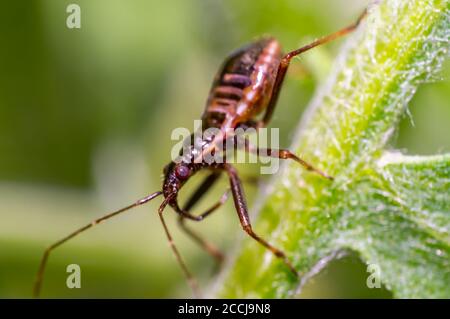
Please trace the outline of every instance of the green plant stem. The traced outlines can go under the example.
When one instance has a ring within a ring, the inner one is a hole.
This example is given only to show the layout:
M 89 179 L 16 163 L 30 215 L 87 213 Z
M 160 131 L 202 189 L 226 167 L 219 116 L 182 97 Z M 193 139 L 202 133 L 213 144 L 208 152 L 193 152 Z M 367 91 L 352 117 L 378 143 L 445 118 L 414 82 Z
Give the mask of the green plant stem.
M 356 250 L 366 262 L 378 264 L 382 270 L 382 282 L 398 297 L 450 297 L 449 248 L 450 211 L 449 156 L 441 156 L 412 160 L 400 156 L 395 164 L 388 161 L 385 149 L 418 86 L 434 76 L 447 56 L 449 47 L 449 2 L 445 0 L 389 0 L 371 7 L 367 18 L 355 34 L 351 35 L 336 62 L 329 80 L 321 88 L 309 108 L 301 123 L 292 148 L 298 155 L 336 178 L 332 183 L 306 171 L 294 163 L 287 164 L 265 191 L 254 229 L 266 239 L 286 252 L 303 278 L 307 278 L 323 258 L 341 249 Z M 271 298 L 294 297 L 299 290 L 299 281 L 291 275 L 281 262 L 255 242 L 245 238 L 231 263 L 216 284 L 215 297 L 267 297 Z

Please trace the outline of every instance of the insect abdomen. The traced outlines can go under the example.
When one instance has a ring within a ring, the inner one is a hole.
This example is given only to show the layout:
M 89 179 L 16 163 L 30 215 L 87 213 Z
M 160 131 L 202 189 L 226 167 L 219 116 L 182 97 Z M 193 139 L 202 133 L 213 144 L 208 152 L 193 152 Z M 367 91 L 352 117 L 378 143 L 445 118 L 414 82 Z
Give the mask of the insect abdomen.
M 246 46 L 232 53 L 224 63 L 217 74 L 209 95 L 206 109 L 203 118 L 206 126 L 219 127 L 224 123 L 225 118 L 235 118 L 238 122 L 240 117 L 246 117 L 250 118 L 266 107 L 264 97 L 272 90 L 276 73 L 280 60 L 281 50 L 278 42 L 274 39 L 263 39 Z

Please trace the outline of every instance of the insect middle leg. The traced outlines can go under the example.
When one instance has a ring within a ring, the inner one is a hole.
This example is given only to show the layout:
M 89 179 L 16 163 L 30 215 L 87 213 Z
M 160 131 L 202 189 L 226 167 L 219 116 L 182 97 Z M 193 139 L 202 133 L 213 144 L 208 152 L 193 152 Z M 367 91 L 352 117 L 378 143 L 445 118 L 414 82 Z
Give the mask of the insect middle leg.
M 258 122 L 258 127 L 265 127 L 270 120 L 274 111 L 281 87 L 283 83 L 285 76 L 290 64 L 291 59 L 311 49 L 334 40 L 354 31 L 359 25 L 363 19 L 367 14 L 367 10 L 365 10 L 358 18 L 356 22 L 334 33 L 328 35 L 300 48 L 295 50 L 288 53 L 282 58 L 278 69 L 276 78 L 271 97 L 267 108 L 262 120 Z
M 190 219 L 196 221 L 201 221 L 215 211 L 226 202 L 229 192 L 228 190 L 224 193 L 218 202 L 201 214 L 197 216 L 195 216 L 189 213 L 190 210 L 198 201 L 214 184 L 218 179 L 220 175 L 220 172 L 214 172 L 206 178 L 189 199 L 181 211 L 178 220 L 181 229 L 205 250 L 209 254 L 216 260 L 219 265 L 223 262 L 224 256 L 220 250 L 214 245 L 207 241 L 195 232 L 190 229 L 185 223 L 186 219 Z
M 333 177 L 320 170 L 316 168 L 293 153 L 291 151 L 283 149 L 274 149 L 266 148 L 262 149 L 257 147 L 253 145 L 245 138 L 245 151 L 253 153 L 259 156 L 266 156 L 283 159 L 291 159 L 297 162 L 303 166 L 308 170 L 316 173 L 330 180 L 334 179 Z
M 269 250 L 278 258 L 280 258 L 283 262 L 291 271 L 296 277 L 298 274 L 291 262 L 283 251 L 275 247 L 258 235 L 253 231 L 248 212 L 241 181 L 238 176 L 236 169 L 231 165 L 227 163 L 223 165 L 223 169 L 227 172 L 230 180 L 231 188 L 236 209 L 242 226 L 244 230 L 247 234 Z

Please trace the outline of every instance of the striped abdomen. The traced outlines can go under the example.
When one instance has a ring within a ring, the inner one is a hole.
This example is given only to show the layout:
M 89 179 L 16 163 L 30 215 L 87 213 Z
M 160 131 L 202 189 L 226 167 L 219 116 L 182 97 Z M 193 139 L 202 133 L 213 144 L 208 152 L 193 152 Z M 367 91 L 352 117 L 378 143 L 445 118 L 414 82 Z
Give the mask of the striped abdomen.
M 274 84 L 276 75 L 281 57 L 281 48 L 278 42 L 273 38 L 261 40 L 246 46 L 232 53 L 224 63 L 216 76 L 208 98 L 206 109 L 203 115 L 204 126 L 211 127 L 235 126 L 241 122 L 247 121 L 251 119 L 267 106 Z

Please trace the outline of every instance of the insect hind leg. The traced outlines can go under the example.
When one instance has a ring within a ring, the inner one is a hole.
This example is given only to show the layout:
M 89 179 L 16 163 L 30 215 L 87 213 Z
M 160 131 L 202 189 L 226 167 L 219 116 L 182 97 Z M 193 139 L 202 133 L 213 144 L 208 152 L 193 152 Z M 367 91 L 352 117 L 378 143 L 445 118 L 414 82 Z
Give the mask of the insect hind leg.
M 318 46 L 332 41 L 350 33 L 354 31 L 360 24 L 362 20 L 366 17 L 367 13 L 367 8 L 363 12 L 354 23 L 336 32 L 323 37 L 304 46 L 288 53 L 282 57 L 277 73 L 274 86 L 273 88 L 272 95 L 265 113 L 262 120 L 258 123 L 258 127 L 265 127 L 269 122 L 271 118 L 275 108 L 278 98 L 281 87 L 290 64 L 291 59 L 309 50 Z

